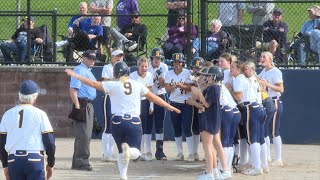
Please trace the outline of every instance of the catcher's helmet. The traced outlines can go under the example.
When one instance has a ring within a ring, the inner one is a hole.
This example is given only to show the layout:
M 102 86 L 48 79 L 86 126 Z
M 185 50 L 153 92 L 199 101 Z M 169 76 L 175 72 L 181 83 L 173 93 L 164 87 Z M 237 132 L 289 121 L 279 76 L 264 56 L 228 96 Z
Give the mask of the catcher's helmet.
M 174 61 L 185 62 L 184 55 L 181 53 L 174 53 L 172 56 L 172 60 Z
M 164 53 L 162 49 L 160 48 L 153 48 L 151 52 L 151 59 L 152 61 L 153 57 L 157 57 L 161 59 L 161 61 L 164 57 Z
M 191 65 L 191 67 L 202 68 L 204 65 L 204 59 L 201 57 L 196 57 L 192 60 Z
M 223 68 L 221 68 L 218 66 L 214 66 L 209 68 L 207 74 L 205 75 L 211 75 L 213 77 L 213 81 L 222 81 L 224 77 L 224 73 L 222 69 Z
M 120 78 L 122 76 L 126 75 L 128 76 L 130 72 L 129 69 L 129 68 L 125 62 L 121 61 L 120 61 L 116 63 L 115 64 L 113 68 L 113 72 L 114 70 L 113 74 L 116 79 Z

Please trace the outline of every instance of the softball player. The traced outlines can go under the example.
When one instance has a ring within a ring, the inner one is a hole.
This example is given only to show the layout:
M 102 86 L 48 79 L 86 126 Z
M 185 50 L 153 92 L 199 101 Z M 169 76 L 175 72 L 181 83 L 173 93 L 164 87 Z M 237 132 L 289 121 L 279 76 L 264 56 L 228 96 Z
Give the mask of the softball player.
M 140 117 L 142 124 L 143 135 L 142 136 L 142 145 L 141 151 L 146 153 L 142 156 L 141 160 L 150 161 L 152 160 L 151 146 L 152 130 L 153 121 L 152 117 L 153 109 L 153 103 L 151 103 L 145 98 L 147 97 L 141 97 L 141 108 Z M 130 79 L 136 80 L 138 82 L 145 86 L 152 92 L 153 80 L 152 76 L 150 72 L 148 72 L 148 59 L 146 58 L 142 58 L 138 60 L 137 64 L 138 70 L 130 74 Z M 143 150 L 143 146 L 147 150 L 145 151 Z
M 198 112 L 198 108 L 194 106 L 193 107 L 193 112 L 194 110 L 192 126 L 193 139 L 194 149 L 193 147 L 194 155 L 194 159 L 195 161 L 199 161 L 198 147 L 200 143 L 200 134 L 199 127 Z M 197 57 L 193 59 L 191 63 L 191 72 L 190 70 L 191 75 L 190 75 L 189 79 L 193 81 L 193 85 L 196 86 L 197 86 L 197 79 L 198 79 L 200 75 L 200 71 L 203 67 L 205 63 L 203 58 L 201 57 Z
M 104 111 L 104 117 L 105 127 L 104 132 L 102 135 L 102 139 L 103 157 L 103 161 L 109 162 L 116 161 L 117 159 L 116 155 L 112 153 L 114 148 L 115 143 L 114 139 L 111 133 L 111 119 L 112 115 L 111 110 L 111 104 L 110 97 L 106 94 L 105 94 L 103 99 L 104 99 L 103 107 Z M 119 49 L 118 50 L 114 50 L 111 54 L 111 63 L 108 64 L 103 67 L 102 74 L 102 80 L 105 81 L 109 81 L 114 79 L 113 74 L 113 67 L 115 63 L 119 61 L 123 61 L 124 55 L 123 51 Z
M 168 71 L 168 66 L 164 63 L 162 61 L 164 58 L 164 54 L 162 49 L 160 48 L 154 48 L 151 52 L 151 61 L 149 65 L 149 71 L 152 75 L 154 84 L 153 83 L 152 92 L 155 94 L 165 101 L 166 101 L 166 91 L 164 87 L 164 82 L 165 76 Z M 163 151 L 164 126 L 164 122 L 166 113 L 164 108 L 155 104 L 154 103 L 153 120 L 151 123 L 155 122 L 156 140 L 156 147 L 155 158 L 158 160 L 166 160 L 167 158 Z M 153 124 L 151 124 L 152 128 Z
M 275 161 L 270 164 L 273 166 L 283 166 L 282 159 L 282 142 L 279 131 L 280 131 L 280 117 L 283 111 L 283 105 L 280 99 L 281 94 L 284 92 L 284 88 L 282 76 L 282 72 L 277 68 L 273 66 L 273 55 L 268 52 L 262 52 L 260 59 L 260 63 L 264 68 L 258 76 L 262 79 L 261 81 L 267 89 L 268 96 L 272 98 L 274 102 L 276 108 L 276 112 L 274 113 L 273 118 L 267 118 L 265 125 L 266 129 L 265 129 L 267 149 L 268 149 L 268 154 L 270 154 L 270 140 L 268 137 L 269 131 L 269 127 L 272 127 L 273 142 L 275 147 Z
M 231 67 L 231 73 L 235 78 L 233 82 L 234 96 L 235 100 L 238 102 L 238 106 L 243 110 L 241 110 L 243 121 L 243 125 L 240 130 L 240 154 L 241 152 L 239 165 L 243 165 L 249 162 L 245 159 L 248 152 L 248 144 L 249 144 L 251 163 L 252 168 L 247 169 L 241 172 L 247 175 L 260 175 L 264 172 L 262 172 L 260 157 L 260 141 L 259 134 L 260 136 L 261 113 L 261 106 L 257 102 L 257 96 L 255 88 L 253 83 L 251 83 L 249 79 L 242 74 L 239 74 L 239 66 L 244 71 L 244 66 L 239 63 L 241 62 L 234 62 Z M 246 73 L 249 68 L 246 69 Z M 245 157 L 243 161 L 242 160 L 243 157 Z M 241 151 L 244 150 L 244 153 Z
M 142 132 L 141 123 L 139 116 L 140 114 L 140 100 L 142 96 L 146 96 L 146 98 L 155 103 L 166 108 L 170 111 L 174 111 L 179 114 L 181 111 L 168 104 L 160 98 L 148 90 L 148 88 L 133 80 L 128 79 L 129 73 L 129 68 L 125 63 L 120 61 L 114 65 L 114 77 L 116 81 L 112 81 L 100 82 L 91 80 L 75 74 L 72 70 L 68 69 L 64 70 L 67 74 L 96 89 L 109 94 L 112 104 L 111 108 L 113 116 L 112 119 L 112 134 L 116 142 L 119 152 L 117 161 L 120 173 L 120 179 L 127 179 L 127 171 L 130 158 L 131 159 L 137 159 L 140 155 L 139 147 L 140 148 Z
M 55 142 L 52 127 L 46 113 L 43 111 L 33 106 L 38 96 L 39 87 L 33 80 L 27 80 L 21 83 L 19 94 L 19 104 L 5 112 L 0 123 L 0 155 L 6 179 L 18 180 L 22 179 L 43 180 L 48 179 L 52 176 L 53 167 L 55 163 Z M 46 151 L 48 164 L 44 168 L 44 151 Z M 44 171 L 46 168 L 46 177 Z
M 198 98 L 205 108 L 205 118 L 202 118 L 200 122 L 200 128 L 203 146 L 205 153 L 207 169 L 206 173 L 198 177 L 199 180 L 206 179 L 216 179 L 214 178 L 222 179 L 226 179 L 231 178 L 231 171 L 227 166 L 227 162 L 226 158 L 220 139 L 219 130 L 221 126 L 221 117 L 220 94 L 220 83 L 223 79 L 223 71 L 220 67 L 214 66 L 209 68 L 206 77 L 206 81 L 208 86 L 202 93 L 200 89 L 193 87 L 192 92 L 193 97 Z M 222 172 L 218 175 L 217 167 L 216 158 L 213 151 L 213 146 L 216 150 L 219 158 L 222 164 Z
M 173 65 L 173 70 L 168 71 L 165 78 L 165 88 L 168 93 L 171 93 L 169 98 L 171 102 L 170 104 L 180 110 L 181 110 L 181 115 L 171 111 L 170 115 L 174 130 L 176 146 L 177 146 L 178 154 L 176 157 L 176 160 L 184 160 L 182 145 L 182 129 L 186 138 L 187 146 L 189 151 L 189 155 L 186 161 L 194 161 L 194 150 L 193 152 L 194 147 L 192 131 L 193 111 L 193 107 L 185 102 L 191 95 L 190 93 L 192 81 L 189 79 L 190 75 L 190 71 L 184 68 L 185 62 L 184 55 L 181 53 L 176 53 L 172 55 Z

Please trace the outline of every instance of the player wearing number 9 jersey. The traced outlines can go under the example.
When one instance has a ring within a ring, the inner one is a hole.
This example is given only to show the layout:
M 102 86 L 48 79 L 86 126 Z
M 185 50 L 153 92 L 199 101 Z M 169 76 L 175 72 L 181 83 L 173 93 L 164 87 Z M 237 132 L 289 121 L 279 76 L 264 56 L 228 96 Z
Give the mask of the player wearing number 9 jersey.
M 143 95 L 149 100 L 157 104 L 166 108 L 170 111 L 181 112 L 174 107 L 173 107 L 151 92 L 144 86 L 140 83 L 133 80 L 128 79 L 129 73 L 129 67 L 123 62 L 117 62 L 113 67 L 115 81 L 98 82 L 78 75 L 69 69 L 65 70 L 67 74 L 72 76 L 84 83 L 99 90 L 109 94 L 112 103 L 111 110 L 113 115 L 112 120 L 112 134 L 116 142 L 119 152 L 118 158 L 117 160 L 120 173 L 120 179 L 127 179 L 127 171 L 130 158 L 131 159 L 137 159 L 140 155 L 140 151 L 139 151 L 142 133 L 141 122 L 139 117 L 140 113 L 140 99 Z
M 189 151 L 189 155 L 187 160 L 194 161 L 194 146 L 193 142 L 194 142 L 192 131 L 193 111 L 193 107 L 185 102 L 191 95 L 190 90 L 191 92 L 191 84 L 193 83 L 189 78 L 191 74 L 190 71 L 184 68 L 185 61 L 183 53 L 176 53 L 172 55 L 173 65 L 173 70 L 168 71 L 165 78 L 165 88 L 170 95 L 169 99 L 171 100 L 171 105 L 181 110 L 181 114 L 178 114 L 171 111 L 170 115 L 174 130 L 175 140 L 178 152 L 178 155 L 176 156 L 176 160 L 184 160 L 182 145 L 182 129 L 186 137 L 187 145 Z

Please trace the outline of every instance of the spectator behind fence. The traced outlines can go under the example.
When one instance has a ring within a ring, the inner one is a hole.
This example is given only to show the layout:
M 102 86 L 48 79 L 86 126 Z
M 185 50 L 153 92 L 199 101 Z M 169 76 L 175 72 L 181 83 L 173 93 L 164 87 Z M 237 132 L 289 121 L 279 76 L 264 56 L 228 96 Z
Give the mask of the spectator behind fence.
M 206 37 L 206 47 L 207 47 L 206 51 L 208 59 L 218 59 L 218 58 L 225 48 L 226 48 L 229 41 L 228 38 L 227 33 L 221 30 L 222 25 L 221 21 L 217 19 L 213 19 L 210 23 L 211 28 Z M 199 38 L 195 38 L 193 42 L 192 52 L 194 56 L 195 57 L 199 57 L 200 44 L 200 40 Z
M 297 38 L 298 38 L 290 48 L 297 49 L 297 60 L 299 65 L 305 65 L 305 64 L 307 57 L 307 52 L 311 51 L 310 50 L 310 43 L 309 38 L 312 30 L 314 30 L 317 26 L 318 22 L 320 22 L 320 6 L 318 6 L 314 5 L 307 9 L 309 16 L 309 20 L 304 23 L 299 34 L 297 34 Z M 311 46 L 315 46 L 314 44 Z
M 265 1 L 268 1 L 273 2 L 273 0 L 255 0 L 255 2 L 250 2 L 247 8 L 247 12 L 250 14 L 252 14 L 252 24 L 255 25 L 263 25 L 264 23 L 265 22 L 272 19 L 272 12 L 275 6 L 274 7 L 274 3 L 265 3 Z M 264 2 L 259 2 L 262 1 Z
M 137 42 L 140 36 L 140 39 L 138 47 L 141 49 L 143 48 L 146 43 L 148 32 L 147 28 L 145 24 L 141 24 L 141 18 L 139 14 L 139 12 L 134 12 L 132 18 L 132 22 L 130 25 L 126 25 L 121 31 L 122 34 L 129 40 Z
M 101 15 L 101 22 L 102 26 L 105 26 L 110 27 L 111 25 L 111 16 L 104 16 L 106 15 L 110 15 L 112 14 L 113 4 L 113 0 L 91 0 L 90 3 L 90 11 L 93 15 L 94 14 L 98 13 L 97 14 Z
M 138 12 L 139 10 L 138 4 L 138 0 L 119 0 L 116 7 L 116 14 L 121 16 L 117 16 L 116 20 L 117 22 L 117 30 L 119 30 L 119 31 L 127 25 L 130 25 L 131 23 L 131 16 L 134 12 Z
M 11 56 L 11 52 L 15 53 L 17 62 L 23 62 L 26 60 L 27 48 L 27 27 L 28 29 L 27 21 L 27 17 L 23 19 L 23 23 L 20 28 L 15 31 L 11 38 L 11 41 L 7 41 L 1 44 L 0 48 L 2 52 L 4 59 L 4 61 L 13 61 L 13 60 Z M 35 27 L 35 18 L 31 16 L 30 19 L 30 31 L 31 43 L 34 44 L 34 43 L 39 44 L 43 43 L 43 39 L 44 35 L 42 31 L 38 28 Z
M 282 21 L 283 13 L 283 11 L 279 8 L 275 8 L 273 11 L 272 15 L 273 19 L 267 21 L 263 24 L 264 28 L 263 35 L 263 43 L 259 42 L 257 42 L 257 46 L 258 48 L 262 48 L 263 50 L 267 50 L 273 54 L 274 55 L 276 55 L 277 49 L 278 47 L 283 48 L 285 47 L 286 43 L 286 38 L 288 31 L 288 27 L 286 23 Z
M 166 59 L 171 59 L 173 53 L 183 53 L 183 51 L 187 43 L 187 39 L 186 35 L 187 29 L 187 23 L 186 25 L 187 20 L 185 16 L 180 16 L 180 18 L 178 20 L 176 25 L 168 29 L 169 38 L 163 46 L 163 49 L 165 56 Z M 192 24 L 190 28 L 190 35 L 192 41 L 197 35 L 197 30 L 196 26 Z
M 320 22 L 318 22 L 317 25 L 316 29 L 312 30 L 310 34 L 310 49 L 315 52 L 317 53 L 318 57 L 318 63 L 315 65 L 320 65 Z
M 64 46 L 67 46 L 65 54 L 66 58 L 66 62 L 74 62 L 73 55 L 74 50 L 79 50 L 83 51 L 88 50 L 95 50 L 96 48 L 98 38 L 102 36 L 103 34 L 103 29 L 101 25 L 100 24 L 101 20 L 101 16 L 94 16 L 92 17 L 91 18 L 91 23 L 90 25 L 84 24 L 87 26 L 82 26 L 81 29 L 79 25 L 80 25 L 82 21 L 86 21 L 86 20 L 91 17 L 82 17 L 75 20 L 73 24 L 74 24 L 74 36 L 65 40 L 57 42 L 56 43 L 57 48 Z M 97 50 L 101 51 L 101 47 Z
M 229 26 L 238 25 L 242 25 L 243 23 L 243 18 L 245 6 L 246 5 L 242 2 L 234 3 L 230 3 L 224 0 L 218 0 L 220 1 L 219 6 L 219 14 L 218 19 L 222 22 L 223 26 Z M 233 0 L 236 1 L 243 1 L 241 0 Z
M 74 24 L 73 24 L 75 20 L 83 16 L 83 15 L 87 15 L 88 13 L 87 14 L 88 9 L 87 4 L 86 2 L 81 2 L 79 6 L 79 11 L 80 15 L 78 15 L 72 16 L 68 24 L 68 27 L 67 31 L 69 35 L 69 37 L 72 37 L 73 36 L 73 32 Z M 86 26 L 89 26 L 91 23 L 91 19 L 89 18 L 84 19 L 86 20 L 81 21 L 81 23 L 79 25 L 80 29 L 81 29 Z

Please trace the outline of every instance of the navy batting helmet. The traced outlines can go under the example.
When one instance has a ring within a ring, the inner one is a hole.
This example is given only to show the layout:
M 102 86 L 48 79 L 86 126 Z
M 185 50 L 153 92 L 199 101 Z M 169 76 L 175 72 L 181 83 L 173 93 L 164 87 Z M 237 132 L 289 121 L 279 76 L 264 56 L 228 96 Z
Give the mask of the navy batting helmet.
M 116 79 L 120 78 L 122 76 L 126 75 L 128 76 L 130 72 L 129 69 L 129 68 L 125 62 L 121 61 L 120 61 L 116 63 L 115 64 L 113 68 L 113 72 L 114 70 L 113 74 Z
M 151 52 L 151 60 L 153 57 L 157 57 L 160 58 L 162 60 L 164 57 L 164 53 L 162 49 L 160 48 L 153 48 Z
M 204 59 L 201 57 L 196 57 L 192 60 L 191 65 L 191 67 L 202 68 L 204 65 Z
M 209 68 L 207 74 L 205 75 L 210 75 L 212 76 L 214 81 L 222 81 L 224 77 L 224 73 L 222 69 L 223 68 L 221 68 L 218 66 L 214 66 Z
M 184 55 L 181 53 L 174 53 L 172 56 L 172 60 L 174 61 L 185 62 Z

